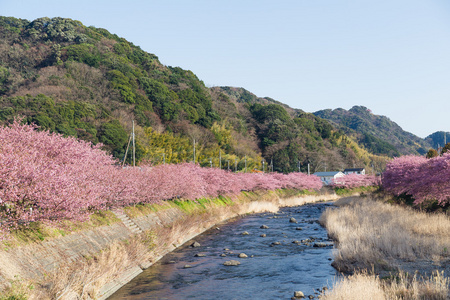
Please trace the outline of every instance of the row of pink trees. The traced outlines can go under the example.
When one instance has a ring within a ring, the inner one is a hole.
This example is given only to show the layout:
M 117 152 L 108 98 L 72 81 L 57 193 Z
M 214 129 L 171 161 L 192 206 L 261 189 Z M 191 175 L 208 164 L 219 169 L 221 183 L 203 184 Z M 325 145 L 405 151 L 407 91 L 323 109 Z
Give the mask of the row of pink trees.
M 283 188 L 302 189 L 321 189 L 320 178 L 299 173 L 283 174 L 234 173 L 212 168 L 202 168 L 197 165 L 187 163 L 175 165 L 144 166 L 137 168 L 119 168 L 114 159 L 100 148 L 89 143 L 43 131 L 37 131 L 34 125 L 22 125 L 16 120 L 11 126 L 0 128 L 0 221 L 3 228 L 9 228 L 32 221 L 85 220 L 93 211 L 141 203 L 151 203 L 174 198 L 194 199 L 229 194 L 236 194 L 243 190 L 271 190 Z
M 359 187 L 375 186 L 379 186 L 381 184 L 381 180 L 379 176 L 372 175 L 350 174 L 349 174 L 344 176 L 334 179 L 332 183 L 332 186 L 338 188 L 342 188 L 351 189 Z
M 417 156 L 405 156 L 396 158 L 387 164 L 382 181 L 384 189 L 398 196 L 403 194 L 412 196 L 415 200 L 414 204 L 420 204 L 427 201 L 436 201 L 443 206 L 450 203 L 450 152 L 441 156 L 429 159 Z

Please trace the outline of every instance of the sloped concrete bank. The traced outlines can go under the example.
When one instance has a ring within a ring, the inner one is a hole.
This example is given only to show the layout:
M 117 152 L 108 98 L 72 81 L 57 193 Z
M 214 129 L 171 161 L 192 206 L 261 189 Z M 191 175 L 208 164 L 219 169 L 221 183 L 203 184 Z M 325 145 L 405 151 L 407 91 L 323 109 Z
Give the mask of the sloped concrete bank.
M 114 211 L 121 221 L 109 226 L 105 226 L 17 248 L 0 250 L 0 283 L 3 289 L 11 285 L 11 281 L 18 278 L 27 284 L 32 282 L 35 287 L 29 294 L 31 298 L 46 299 L 105 299 L 162 257 L 217 224 L 243 214 L 270 211 L 276 212 L 280 207 L 297 206 L 309 203 L 339 199 L 335 194 L 314 195 L 286 198 L 281 198 L 275 193 L 270 193 L 255 200 L 250 197 L 241 197 L 231 205 L 212 205 L 198 212 L 187 212 L 172 206 L 135 218 L 129 218 L 125 211 Z

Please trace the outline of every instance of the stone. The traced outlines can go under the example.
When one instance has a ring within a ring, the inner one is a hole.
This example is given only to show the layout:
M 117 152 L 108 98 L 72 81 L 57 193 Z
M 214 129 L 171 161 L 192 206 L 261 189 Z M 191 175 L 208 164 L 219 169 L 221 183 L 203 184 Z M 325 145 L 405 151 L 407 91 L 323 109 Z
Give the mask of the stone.
M 313 247 L 319 248 L 323 247 L 327 247 L 327 244 L 325 243 L 315 243 L 314 242 Z
M 227 255 L 223 253 L 224 254 L 219 255 L 222 257 L 226 257 Z
M 183 268 L 185 269 L 190 268 L 192 268 L 192 265 L 186 264 L 186 266 L 185 264 Z
M 241 253 L 237 256 L 240 258 L 247 258 L 248 257 L 245 253 Z
M 308 297 L 309 299 L 313 299 L 316 298 L 312 295 L 309 295 Z
M 200 243 L 199 243 L 195 241 L 191 244 L 191 247 L 200 247 L 201 246 Z
M 250 234 L 246 231 L 245 231 L 240 234 L 244 235 L 248 235 Z
M 263 229 L 268 229 L 270 228 L 266 225 L 261 225 L 260 228 Z
M 294 298 L 296 299 L 300 299 L 305 297 L 303 292 L 299 291 L 295 291 L 294 294 Z
M 235 260 L 232 260 L 224 262 L 224 264 L 222 265 L 227 266 L 236 266 L 240 265 L 240 262 Z
M 272 245 L 270 246 L 281 245 L 281 243 L 279 242 L 274 242 L 270 244 Z
M 198 253 L 193 256 L 197 257 L 206 257 L 206 254 L 200 253 Z
M 297 227 L 296 230 L 303 230 L 303 228 L 301 227 Z
M 261 234 L 260 237 L 266 237 L 266 234 Z
M 291 217 L 289 221 L 291 223 L 297 223 L 297 220 L 293 217 Z

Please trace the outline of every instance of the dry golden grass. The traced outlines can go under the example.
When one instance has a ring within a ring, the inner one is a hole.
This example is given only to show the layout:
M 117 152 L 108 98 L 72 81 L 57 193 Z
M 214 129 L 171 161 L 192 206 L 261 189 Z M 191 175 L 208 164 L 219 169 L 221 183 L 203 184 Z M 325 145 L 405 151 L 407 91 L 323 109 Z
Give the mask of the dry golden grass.
M 345 204 L 338 209 L 327 209 L 319 220 L 327 229 L 330 236 L 338 242 L 338 249 L 335 255 L 335 267 L 342 271 L 351 271 L 355 269 L 370 269 L 374 266 L 377 271 L 396 268 L 401 261 L 417 262 L 421 260 L 432 260 L 434 264 L 438 264 L 449 259 L 450 243 L 450 218 L 443 214 L 431 214 L 362 198 L 352 198 L 336 202 L 337 205 Z
M 322 295 L 321 300 L 350 300 L 373 299 L 382 300 L 386 299 L 385 294 L 380 281 L 378 277 L 372 276 L 365 274 L 355 274 L 355 275 L 345 278 L 338 282 L 334 284 L 333 288 L 329 291 Z
M 330 236 L 337 241 L 333 264 L 338 270 L 351 273 L 357 271 L 354 275 L 345 278 L 337 283 L 332 290 L 323 295 L 323 299 L 329 300 L 342 299 L 449 299 L 449 278 L 444 275 L 450 273 L 450 218 L 443 214 L 432 214 L 418 211 L 408 208 L 392 205 L 366 198 L 352 197 L 336 201 L 337 209 L 327 209 L 321 217 L 320 221 L 327 229 Z M 382 281 L 376 273 L 383 275 L 398 274 L 397 277 Z M 370 275 L 365 270 L 372 270 Z M 424 275 L 419 277 L 419 273 Z M 417 274 L 412 276 L 407 274 Z
M 365 299 L 382 300 L 386 299 L 393 300 L 417 300 L 421 299 L 426 300 L 443 300 L 448 299 L 449 285 L 449 280 L 441 272 L 435 272 L 430 278 L 426 279 L 422 278 L 418 281 L 417 276 L 410 278 L 404 273 L 400 273 L 399 277 L 392 280 L 380 280 L 378 276 L 374 275 L 370 275 L 365 272 L 361 272 L 345 278 L 335 284 L 332 290 L 325 292 L 320 299 L 325 300 L 356 300 Z

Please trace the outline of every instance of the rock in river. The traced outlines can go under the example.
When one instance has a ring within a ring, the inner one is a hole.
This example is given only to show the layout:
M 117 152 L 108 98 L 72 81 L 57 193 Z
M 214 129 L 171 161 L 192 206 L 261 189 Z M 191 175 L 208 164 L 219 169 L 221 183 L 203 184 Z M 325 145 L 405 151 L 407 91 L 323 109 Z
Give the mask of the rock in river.
M 294 299 L 300 299 L 305 297 L 303 292 L 299 291 L 295 291 L 294 294 Z
M 195 241 L 191 244 L 191 247 L 200 247 L 201 246 L 200 243 L 199 243 Z
M 227 266 L 236 266 L 240 265 L 240 262 L 235 260 L 232 260 L 224 262 L 224 264 L 222 265 Z

